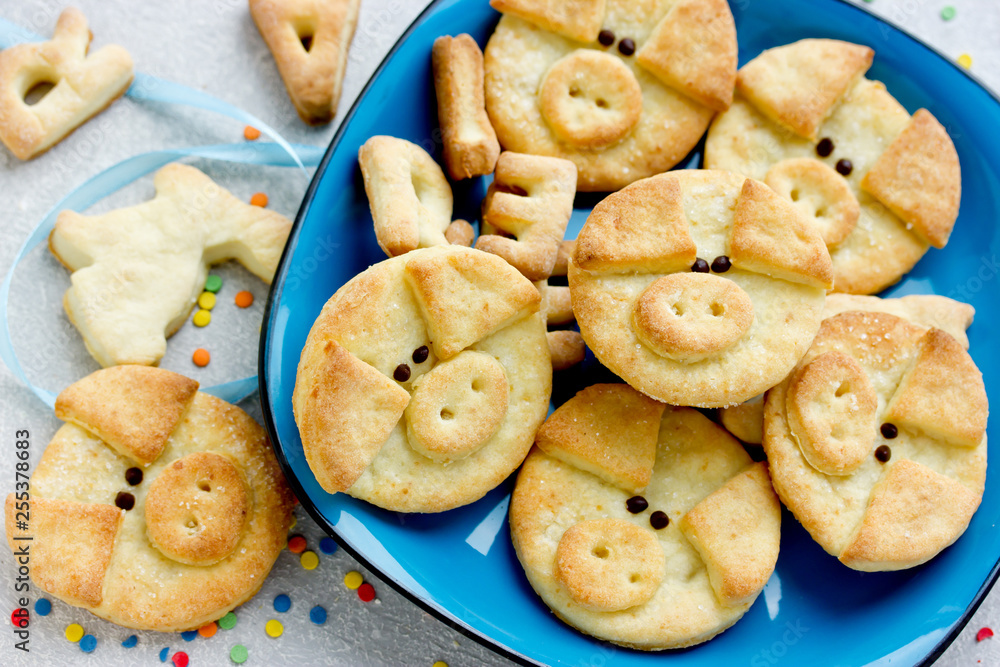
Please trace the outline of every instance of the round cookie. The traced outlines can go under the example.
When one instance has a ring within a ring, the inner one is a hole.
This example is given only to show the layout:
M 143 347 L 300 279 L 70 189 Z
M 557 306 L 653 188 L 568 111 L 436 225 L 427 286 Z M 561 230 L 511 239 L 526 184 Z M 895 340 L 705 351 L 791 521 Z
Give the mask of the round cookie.
M 940 329 L 923 327 L 886 313 L 850 311 L 825 319 L 811 347 L 789 378 L 768 392 L 765 401 L 763 444 L 770 464 L 774 485 L 784 503 L 825 550 L 851 568 L 866 571 L 898 570 L 918 565 L 932 558 L 962 535 L 982 498 L 986 469 L 987 443 L 985 434 L 988 406 L 982 375 L 960 343 Z
M 485 50 L 486 107 L 500 143 L 506 150 L 570 159 L 578 168 L 578 191 L 613 191 L 642 178 L 668 170 L 684 158 L 699 141 L 715 111 L 726 109 L 731 103 L 736 70 L 737 48 L 734 20 L 725 0 L 655 0 L 639 3 L 628 0 L 585 0 L 566 5 L 542 0 L 491 0 L 491 6 L 504 13 Z
M 836 292 L 872 294 L 892 284 L 912 268 L 931 246 L 944 247 L 958 215 L 961 190 L 960 167 L 956 150 L 944 127 L 924 108 L 910 115 L 879 82 L 864 78 L 875 53 L 867 47 L 829 39 L 808 39 L 765 51 L 738 71 L 734 104 L 714 120 L 708 134 L 705 152 L 705 167 L 730 170 L 763 181 L 802 210 L 821 230 L 833 259 Z
M 736 440 L 695 410 L 658 403 L 622 383 L 589 386 L 556 410 L 539 430 L 536 444 L 520 471 L 510 504 L 511 533 L 516 553 L 533 588 L 560 619 L 588 634 L 624 646 L 646 650 L 677 648 L 704 642 L 731 626 L 748 610 L 774 570 L 780 540 L 780 505 L 770 483 L 766 463 L 754 463 Z
M 325 306 L 311 329 L 301 356 L 292 403 L 306 459 L 321 486 L 330 493 L 343 492 L 387 509 L 406 512 L 439 512 L 473 502 L 504 480 L 523 460 L 548 409 L 552 377 L 544 317 L 539 311 L 540 292 L 516 270 L 496 255 L 457 246 L 440 246 L 411 252 L 376 264 L 341 287 Z
M 283 478 L 262 428 L 241 409 L 197 390 L 197 382 L 166 370 L 143 366 L 117 366 L 95 372 L 65 389 L 56 400 L 56 415 L 66 421 L 47 446 L 30 480 L 30 517 L 26 531 L 19 527 L 19 499 L 12 493 L 6 500 L 6 536 L 15 554 L 25 536 L 31 536 L 31 578 L 37 586 L 53 596 L 125 627 L 170 632 L 195 629 L 219 618 L 257 593 L 285 543 L 295 501 Z
M 717 407 L 739 403 L 765 391 L 785 377 L 805 351 L 819 326 L 826 291 L 833 276 L 829 256 L 818 232 L 792 205 L 758 182 L 724 171 L 684 170 L 642 179 L 598 203 L 578 235 L 567 276 L 581 335 L 600 361 L 632 386 L 654 398 L 671 404 Z

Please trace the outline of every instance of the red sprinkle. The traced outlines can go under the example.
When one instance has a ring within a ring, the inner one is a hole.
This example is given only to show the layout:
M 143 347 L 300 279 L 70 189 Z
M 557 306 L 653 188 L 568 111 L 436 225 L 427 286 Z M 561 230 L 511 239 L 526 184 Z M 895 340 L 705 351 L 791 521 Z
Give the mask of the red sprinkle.
M 363 583 L 358 587 L 357 592 L 359 598 L 365 602 L 369 602 L 375 599 L 375 591 L 373 586 L 368 583 Z
M 990 627 L 983 627 L 977 632 L 976 639 L 978 643 L 986 639 L 993 637 L 994 633 Z
M 28 627 L 30 620 L 29 613 L 26 608 L 16 608 L 11 615 L 11 621 L 13 626 L 19 628 L 24 628 Z
M 307 543 L 304 537 L 300 535 L 294 535 L 288 541 L 288 548 L 292 553 L 299 554 L 306 550 Z
M 189 657 L 185 652 L 179 651 L 172 656 L 172 661 L 176 667 L 187 667 L 189 663 Z

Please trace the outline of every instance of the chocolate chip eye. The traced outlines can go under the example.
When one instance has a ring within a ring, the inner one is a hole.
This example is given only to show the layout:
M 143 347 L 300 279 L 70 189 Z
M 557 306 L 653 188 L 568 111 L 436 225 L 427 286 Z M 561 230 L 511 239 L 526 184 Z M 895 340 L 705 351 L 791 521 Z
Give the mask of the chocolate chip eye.
M 875 449 L 875 457 L 879 462 L 884 463 L 890 460 L 891 456 L 891 450 L 889 446 L 884 444 Z
M 692 272 L 707 273 L 709 272 L 710 268 L 706 260 L 697 257 L 691 269 Z
M 898 435 L 898 431 L 897 427 L 893 424 L 888 422 L 881 424 L 880 431 L 883 437 L 887 439 L 895 439 Z
M 610 30 L 605 29 L 601 31 L 598 36 L 598 41 L 601 45 L 606 47 L 610 46 L 614 43 L 615 39 L 615 34 Z
M 131 493 L 125 492 L 119 492 L 115 499 L 115 505 L 119 508 L 127 511 L 133 509 L 135 502 L 135 498 Z
M 648 508 L 648 502 L 644 497 L 636 495 L 626 500 L 626 507 L 629 512 L 633 514 L 637 514 L 642 512 Z
M 396 367 L 393 374 L 393 378 L 398 382 L 403 382 L 408 381 L 411 375 L 411 371 L 408 365 L 404 364 L 401 364 Z
M 817 154 L 821 157 L 827 157 L 832 154 L 834 147 L 833 141 L 829 138 L 822 138 L 817 144 L 815 149 Z
M 416 364 L 423 363 L 428 358 L 429 354 L 429 350 L 428 346 L 424 345 L 416 349 L 412 354 L 412 359 Z
M 630 38 L 623 38 L 619 43 L 618 48 L 621 54 L 625 56 L 631 56 L 635 51 L 635 42 Z
M 839 159 L 835 166 L 837 172 L 844 176 L 849 176 L 853 169 L 853 165 L 851 161 L 845 158 L 845 159 Z
M 665 512 L 657 510 L 650 515 L 650 523 L 653 528 L 657 530 L 661 530 L 669 525 L 669 517 Z
M 139 484 L 143 481 L 143 473 L 141 469 L 136 467 L 131 467 L 125 471 L 125 479 L 130 486 L 135 486 Z
M 731 267 L 731 260 L 726 255 L 721 255 L 714 259 L 711 265 L 711 270 L 716 273 L 726 273 Z

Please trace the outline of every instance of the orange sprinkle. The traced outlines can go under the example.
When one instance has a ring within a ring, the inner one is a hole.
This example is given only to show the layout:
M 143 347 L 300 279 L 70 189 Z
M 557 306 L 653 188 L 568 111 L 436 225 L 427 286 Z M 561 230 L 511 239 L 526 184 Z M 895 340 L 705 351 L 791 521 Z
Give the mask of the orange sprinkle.
M 289 539 L 288 544 L 288 549 L 293 553 L 299 554 L 305 551 L 307 544 L 306 539 L 300 535 L 296 535 Z
M 235 304 L 241 308 L 248 308 L 253 304 L 254 300 L 253 294 L 248 291 L 240 291 L 235 296 Z
M 250 200 L 250 204 L 256 206 L 262 207 L 266 207 L 268 203 L 268 199 L 267 195 L 261 192 L 258 192 L 253 195 Z
M 210 353 L 204 349 L 200 348 L 195 350 L 192 356 L 192 360 L 194 364 L 200 367 L 203 367 L 208 365 L 210 361 Z
M 198 629 L 198 634 L 205 638 L 209 638 L 213 636 L 217 633 L 218 627 L 214 621 Z
M 244 135 L 245 139 L 252 141 L 258 139 L 261 135 L 261 131 L 249 125 L 244 128 Z

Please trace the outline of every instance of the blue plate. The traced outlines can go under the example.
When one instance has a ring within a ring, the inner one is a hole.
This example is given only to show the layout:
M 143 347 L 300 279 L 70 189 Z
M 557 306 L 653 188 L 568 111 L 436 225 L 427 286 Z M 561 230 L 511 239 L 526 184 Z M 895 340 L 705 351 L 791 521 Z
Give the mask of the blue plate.
M 556 619 L 528 586 L 509 540 L 505 513 L 511 480 L 475 504 L 438 515 L 405 515 L 384 511 L 341 494 L 329 495 L 319 487 L 305 460 L 290 406 L 297 364 L 309 329 L 328 297 L 355 274 L 386 257 L 376 245 L 356 151 L 371 135 L 386 134 L 408 139 L 440 156 L 435 102 L 430 69 L 430 50 L 436 36 L 468 32 L 484 46 L 499 16 L 482 0 L 441 0 L 422 14 L 387 57 L 336 134 L 301 207 L 270 296 L 261 342 L 260 373 L 265 419 L 281 464 L 306 509 L 356 557 L 420 605 L 463 632 L 519 661 L 566 665 L 641 665 L 669 659 L 672 665 L 800 665 L 929 664 L 957 634 L 994 582 L 1000 551 L 1000 499 L 995 475 L 989 476 L 981 507 L 963 538 L 927 565 L 900 573 L 863 574 L 848 569 L 822 551 L 786 511 L 777 570 L 761 597 L 741 621 L 710 643 L 664 656 L 617 648 L 581 635 Z M 830 37 L 871 45 L 877 53 L 868 77 L 881 80 L 909 111 L 927 106 L 948 130 L 957 145 L 963 172 L 962 212 L 947 248 L 932 251 L 889 294 L 936 293 L 968 301 L 977 308 L 976 324 L 970 330 L 971 351 L 985 377 L 988 394 L 1000 397 L 1000 347 L 989 339 L 1000 326 L 1000 264 L 1000 103 L 965 72 L 915 39 L 856 7 L 837 0 L 739 0 L 734 7 L 742 63 L 766 49 L 807 37 Z M 456 185 L 456 217 L 476 219 L 485 184 L 480 181 Z M 595 198 L 580 197 L 569 235 L 574 236 Z M 693 154 L 685 166 L 697 166 L 701 156 Z M 593 368 L 572 384 L 592 378 Z

